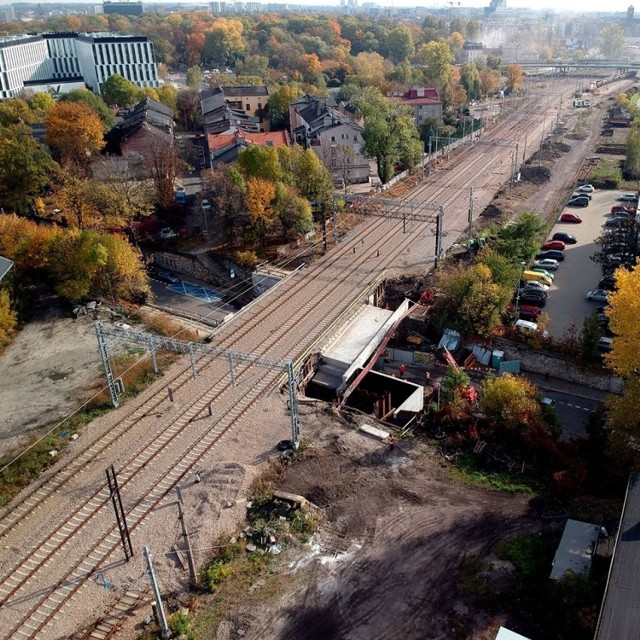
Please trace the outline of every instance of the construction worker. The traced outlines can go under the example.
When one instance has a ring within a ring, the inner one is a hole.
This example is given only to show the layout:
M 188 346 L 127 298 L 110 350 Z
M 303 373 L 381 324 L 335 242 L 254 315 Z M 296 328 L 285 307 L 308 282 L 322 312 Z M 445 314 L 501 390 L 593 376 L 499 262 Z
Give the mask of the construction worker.
M 405 364 L 401 364 L 398 369 L 400 378 L 403 378 L 406 368 L 404 365 Z
M 390 450 L 393 450 L 395 446 L 396 440 L 395 435 L 391 434 L 387 437 L 386 441 L 388 445 Z

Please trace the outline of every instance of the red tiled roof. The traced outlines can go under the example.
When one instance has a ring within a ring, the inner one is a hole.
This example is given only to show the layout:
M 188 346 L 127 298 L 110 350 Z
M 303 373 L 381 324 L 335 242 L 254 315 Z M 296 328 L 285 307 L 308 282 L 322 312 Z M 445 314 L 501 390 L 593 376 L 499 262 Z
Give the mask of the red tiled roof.
M 208 134 L 207 139 L 209 150 L 213 150 L 224 147 L 232 143 L 237 136 L 234 134 Z
M 413 105 L 439 105 L 443 103 L 438 99 L 430 98 L 426 97 L 416 98 L 411 98 L 397 97 L 396 99 L 404 104 Z
M 245 133 L 241 135 L 245 140 L 247 144 L 258 146 L 271 146 L 275 147 L 282 146 L 289 146 L 290 142 L 288 134 L 286 131 L 276 131 L 278 132 L 258 133 Z

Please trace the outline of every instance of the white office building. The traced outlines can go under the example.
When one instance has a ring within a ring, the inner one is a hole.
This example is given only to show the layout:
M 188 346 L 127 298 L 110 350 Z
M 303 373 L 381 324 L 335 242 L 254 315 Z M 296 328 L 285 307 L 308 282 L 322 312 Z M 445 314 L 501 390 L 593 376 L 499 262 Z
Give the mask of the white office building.
M 153 44 L 146 37 L 101 33 L 60 33 L 4 37 L 0 39 L 0 99 L 18 97 L 24 90 L 65 92 L 85 85 L 96 93 L 100 93 L 100 85 L 110 76 L 117 73 L 141 87 L 159 87 Z

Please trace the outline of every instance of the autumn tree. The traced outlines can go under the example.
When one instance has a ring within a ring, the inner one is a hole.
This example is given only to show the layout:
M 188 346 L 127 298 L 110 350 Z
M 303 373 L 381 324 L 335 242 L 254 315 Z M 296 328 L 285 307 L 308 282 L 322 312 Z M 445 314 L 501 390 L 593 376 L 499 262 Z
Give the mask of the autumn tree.
M 483 96 L 491 96 L 498 90 L 500 81 L 498 73 L 488 68 L 480 70 L 479 74 L 480 78 L 480 89 Z
M 508 93 L 513 93 L 519 90 L 523 84 L 523 70 L 521 66 L 516 64 L 508 64 L 506 70 L 506 88 Z
M 402 25 L 397 27 L 389 32 L 386 39 L 386 47 L 389 57 L 396 63 L 400 63 L 406 59 L 414 55 L 415 49 L 412 33 L 407 26 Z
M 109 107 L 101 96 L 92 92 L 85 88 L 73 90 L 61 96 L 60 101 L 64 102 L 85 103 L 89 105 L 98 115 L 103 124 L 105 132 L 111 130 L 115 123 L 115 116 L 113 112 Z
M 0 289 L 0 352 L 10 343 L 16 333 L 17 325 L 17 313 L 13 308 L 10 300 L 9 293 L 6 289 Z
M 487 68 L 497 72 L 500 72 L 502 64 L 501 58 L 497 56 L 493 55 L 488 55 L 486 62 Z
M 51 245 L 48 258 L 49 267 L 56 285 L 56 290 L 58 294 L 74 302 L 81 301 L 89 297 L 95 298 L 104 297 L 115 301 L 122 300 L 142 302 L 149 292 L 148 282 L 141 254 L 129 244 L 127 240 L 116 235 L 89 230 L 71 229 L 60 236 L 57 242 Z
M 640 129 L 635 125 L 630 131 L 627 137 L 626 144 L 626 152 L 624 169 L 625 177 L 635 179 L 640 178 Z
M 214 63 L 222 65 L 234 65 L 236 60 L 242 57 L 246 50 L 246 44 L 243 36 L 244 28 L 243 22 L 236 19 L 218 18 L 206 32 L 203 53 L 206 63 Z
M 364 87 L 378 87 L 380 90 L 386 88 L 385 72 L 387 68 L 387 64 L 382 56 L 378 53 L 372 52 L 371 53 L 361 52 L 352 61 L 353 76 L 348 78 L 349 81 Z
M 33 94 L 28 100 L 29 106 L 36 119 L 43 121 L 51 108 L 55 105 L 55 101 L 51 94 L 40 91 Z
M 7 126 L 13 124 L 29 123 L 33 121 L 34 117 L 28 103 L 21 98 L 17 98 L 0 101 L 0 126 Z
M 41 145 L 32 137 L 30 128 L 24 124 L 15 124 L 6 126 L 0 126 L 0 205 L 8 211 L 14 211 L 20 213 L 26 213 L 33 200 L 52 179 L 58 167 Z
M 82 172 L 86 170 L 93 157 L 99 153 L 105 145 L 104 138 L 104 127 L 98 115 L 88 104 L 81 102 L 59 102 L 49 112 L 47 119 L 47 143 L 55 153 L 63 166 L 67 166 L 76 171 Z
M 176 107 L 177 111 L 176 118 L 179 123 L 184 126 L 185 130 L 191 130 L 196 129 L 201 121 L 199 94 L 197 90 L 192 88 L 186 88 L 178 91 L 176 98 Z
M 539 401 L 539 397 L 536 387 L 527 380 L 509 373 L 498 376 L 488 377 L 481 383 L 480 402 L 484 412 L 495 425 L 511 430 L 515 429 L 520 426 L 537 424 L 541 418 L 541 407 Z
M 238 166 L 247 178 L 261 178 L 268 181 L 275 182 L 283 179 L 282 168 L 277 150 L 273 147 L 251 146 L 238 152 Z
M 333 191 L 333 187 L 330 175 L 322 162 L 314 152 L 308 149 L 298 155 L 293 167 L 293 178 L 294 184 L 299 190 L 302 195 L 310 201 L 315 201 L 320 211 L 328 211 L 330 206 Z
M 276 188 L 274 183 L 260 178 L 250 178 L 247 182 L 246 206 L 250 221 L 254 228 L 256 237 L 261 244 L 265 242 L 267 235 L 272 228 L 276 221 L 276 210 L 274 206 L 274 202 L 276 197 Z
M 210 200 L 213 210 L 219 212 L 219 219 L 222 225 L 223 236 L 228 244 L 235 245 L 239 240 L 247 237 L 247 231 L 250 227 L 246 209 L 246 198 L 247 188 L 245 179 L 235 166 L 222 164 L 213 170 L 207 170 L 202 173 L 203 187 L 202 194 Z

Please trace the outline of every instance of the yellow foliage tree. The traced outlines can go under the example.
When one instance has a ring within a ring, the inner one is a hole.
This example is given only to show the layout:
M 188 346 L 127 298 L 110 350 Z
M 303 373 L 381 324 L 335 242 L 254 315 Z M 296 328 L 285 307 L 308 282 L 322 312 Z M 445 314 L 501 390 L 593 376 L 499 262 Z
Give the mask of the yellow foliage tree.
M 481 91 L 484 96 L 488 96 L 494 94 L 497 90 L 499 86 L 499 77 L 497 73 L 489 68 L 479 70 Z
M 252 178 L 247 181 L 247 189 L 246 204 L 250 222 L 254 228 L 257 236 L 263 243 L 269 230 L 275 223 L 277 218 L 275 207 L 273 206 L 276 195 L 276 187 L 274 183 L 260 178 Z
M 538 399 L 537 389 L 527 380 L 507 373 L 500 376 L 487 378 L 482 382 L 480 397 L 482 406 L 487 417 L 498 425 L 513 429 L 520 425 L 529 425 L 540 420 L 541 409 Z
M 57 238 L 60 232 L 56 228 L 40 226 L 29 220 L 13 215 L 0 215 L 0 255 L 14 261 L 18 270 L 38 270 L 47 266 L 47 249 Z
M 523 70 L 521 66 L 516 64 L 508 64 L 506 71 L 506 86 L 509 93 L 512 93 L 516 91 L 522 86 L 523 82 Z
M 81 102 L 70 102 L 62 101 L 49 110 L 46 121 L 47 125 L 47 133 L 46 142 L 58 155 L 62 164 L 70 166 L 81 171 L 85 170 L 93 157 L 101 151 L 105 144 L 104 139 L 104 126 L 98 115 L 88 104 Z
M 640 310 L 640 264 L 637 263 L 632 272 L 620 268 L 616 273 L 616 280 L 617 290 L 609 295 L 608 301 L 610 308 L 607 312 L 610 322 L 610 327 L 615 335 L 613 342 L 613 349 L 605 358 L 608 365 L 616 374 L 625 378 L 636 376 L 640 373 L 640 325 L 638 321 Z
M 0 351 L 9 344 L 15 334 L 17 323 L 17 316 L 11 305 L 11 302 L 8 291 L 4 290 L 0 290 Z

